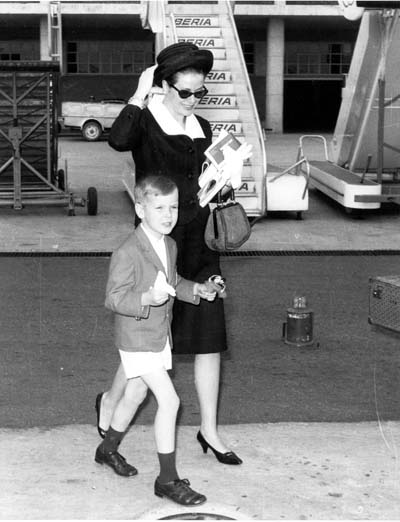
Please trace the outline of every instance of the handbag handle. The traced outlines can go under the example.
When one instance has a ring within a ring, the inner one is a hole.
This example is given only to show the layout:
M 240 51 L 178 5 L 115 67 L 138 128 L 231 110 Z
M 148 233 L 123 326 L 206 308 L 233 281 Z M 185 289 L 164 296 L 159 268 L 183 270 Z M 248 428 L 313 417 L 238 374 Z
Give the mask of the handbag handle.
M 224 206 L 224 202 L 222 200 L 222 188 L 217 194 L 217 207 L 213 209 L 213 221 L 214 235 L 215 239 L 218 239 L 219 235 L 217 219 L 217 212 L 218 208 L 220 208 Z M 231 200 L 231 201 L 235 201 L 235 192 L 233 188 L 231 188 L 229 192 L 229 196 Z
M 217 205 L 220 206 L 224 203 L 222 200 L 222 188 L 217 194 Z M 233 188 L 231 188 L 229 192 L 229 198 L 233 201 L 235 201 L 235 192 Z

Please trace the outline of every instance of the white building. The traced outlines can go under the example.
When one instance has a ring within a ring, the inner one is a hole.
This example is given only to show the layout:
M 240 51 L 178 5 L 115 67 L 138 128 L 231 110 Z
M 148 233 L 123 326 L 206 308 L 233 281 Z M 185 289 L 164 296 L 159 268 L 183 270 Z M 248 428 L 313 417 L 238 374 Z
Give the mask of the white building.
M 264 127 L 272 132 L 311 131 L 330 131 L 334 128 L 341 100 L 341 91 L 350 62 L 360 20 L 350 21 L 344 17 L 337 1 L 259 0 L 239 0 L 230 3 L 248 70 L 260 119 Z M 151 30 L 143 28 L 142 21 L 146 3 L 139 1 L 75 1 L 65 0 L 57 2 L 33 1 L 0 2 L 0 60 L 47 60 L 53 53 L 62 63 L 60 100 L 65 101 L 85 101 L 91 99 L 128 98 L 135 89 L 139 73 L 154 61 L 156 36 Z M 218 1 L 189 2 L 202 11 L 218 8 Z M 177 1 L 164 2 L 170 10 L 178 12 L 184 2 Z M 155 4 L 159 7 L 162 0 L 152 0 Z

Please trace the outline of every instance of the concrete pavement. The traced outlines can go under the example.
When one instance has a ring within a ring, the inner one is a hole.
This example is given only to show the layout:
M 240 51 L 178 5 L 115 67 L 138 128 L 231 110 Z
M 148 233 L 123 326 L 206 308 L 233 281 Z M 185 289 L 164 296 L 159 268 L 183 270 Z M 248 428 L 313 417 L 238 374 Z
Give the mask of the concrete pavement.
M 295 423 L 222 426 L 221 433 L 245 462 L 240 466 L 223 466 L 212 456 L 203 454 L 195 438 L 197 428 L 181 426 L 178 430 L 178 468 L 182 476 L 189 478 L 193 487 L 207 496 L 209 501 L 197 508 L 185 508 L 153 495 L 153 485 L 158 466 L 151 426 L 135 426 L 122 443 L 121 453 L 138 468 L 140 474 L 131 478 L 118 477 L 110 470 L 95 463 L 93 459 L 94 449 L 99 440 L 93 425 L 67 426 L 49 430 L 39 428 L 13 431 L 0 430 L 1 487 L 0 496 L 1 519 L 97 519 L 154 520 L 166 517 L 196 519 L 206 519 L 227 517 L 239 520 L 371 520 L 396 520 L 400 518 L 400 480 L 398 455 L 400 443 L 400 423 L 392 422 L 381 424 L 371 423 L 331 424 L 319 423 L 311 424 Z
M 94 450 L 99 439 L 91 418 L 86 425 L 71 425 L 49 430 L 44 426 L 26 430 L 0 430 L 0 519 L 117 519 L 138 520 L 172 518 L 206 519 L 215 518 L 279 520 L 286 519 L 356 519 L 400 519 L 400 487 L 399 464 L 400 422 L 380 422 L 378 410 L 376 422 L 343 424 L 330 423 L 306 424 L 300 423 L 229 425 L 220 426 L 223 437 L 244 460 L 244 465 L 236 467 L 222 466 L 210 454 L 204 455 L 195 439 L 196 428 L 180 425 L 178 432 L 178 465 L 181 475 L 190 479 L 194 488 L 207 495 L 209 502 L 196 509 L 186 509 L 154 496 L 152 486 L 158 469 L 151 426 L 134 426 L 124 441 L 121 453 L 139 469 L 139 476 L 127 480 L 94 463 Z M 86 143 L 78 139 L 61 139 L 59 157 L 68 159 L 68 169 L 72 190 L 84 195 L 88 186 L 96 186 L 100 195 L 98 216 L 88 217 L 85 209 L 77 209 L 76 217 L 68 217 L 64 208 L 29 208 L 19 211 L 0 209 L 1 252 L 108 252 L 113 250 L 131 229 L 133 217 L 131 203 L 123 191 L 121 175 L 128 166 L 129 154 L 116 153 L 104 142 Z M 394 210 L 372 213 L 360 220 L 352 219 L 339 207 L 312 192 L 309 211 L 305 212 L 303 221 L 297 221 L 290 215 L 271 215 L 254 226 L 252 236 L 241 250 L 375 250 L 400 249 L 400 215 Z M 295 161 L 298 136 L 267 136 L 268 160 L 284 168 Z
M 66 208 L 52 207 L 48 208 L 28 207 L 20 211 L 2 208 L 0 214 L 1 252 L 111 252 L 126 236 L 132 228 L 133 214 L 132 204 L 124 189 L 122 182 L 124 172 L 129 171 L 130 154 L 117 152 L 110 148 L 105 141 L 89 143 L 77 138 L 62 138 L 59 144 L 59 168 L 63 167 L 66 159 L 70 187 L 74 194 L 85 197 L 88 187 L 95 186 L 99 194 L 99 212 L 97 216 L 88 216 L 85 208 L 77 207 L 75 217 L 68 217 Z M 251 237 L 240 250 L 365 250 L 400 249 L 400 215 L 396 206 L 382 211 L 371 211 L 362 219 L 356 219 L 346 214 L 343 208 L 334 202 L 311 190 L 310 195 L 309 210 L 303 213 L 304 219 L 300 221 L 295 219 L 294 213 L 284 213 L 270 212 L 267 217 L 254 225 Z M 285 168 L 295 162 L 299 135 L 268 135 L 266 144 L 269 163 Z M 310 151 L 312 159 L 319 159 L 320 148 L 316 142 L 315 149 Z

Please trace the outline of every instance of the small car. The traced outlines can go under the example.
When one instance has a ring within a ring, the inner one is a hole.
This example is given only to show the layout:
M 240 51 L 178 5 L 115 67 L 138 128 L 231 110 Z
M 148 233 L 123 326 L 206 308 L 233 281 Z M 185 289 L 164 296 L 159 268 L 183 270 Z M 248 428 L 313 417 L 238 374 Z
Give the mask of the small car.
M 97 102 L 62 102 L 61 115 L 59 122 L 61 129 L 67 129 L 71 128 L 80 130 L 84 139 L 88 141 L 97 141 L 101 136 L 105 130 L 111 128 L 112 124 L 126 104 L 125 100 L 115 99 L 110 99 Z

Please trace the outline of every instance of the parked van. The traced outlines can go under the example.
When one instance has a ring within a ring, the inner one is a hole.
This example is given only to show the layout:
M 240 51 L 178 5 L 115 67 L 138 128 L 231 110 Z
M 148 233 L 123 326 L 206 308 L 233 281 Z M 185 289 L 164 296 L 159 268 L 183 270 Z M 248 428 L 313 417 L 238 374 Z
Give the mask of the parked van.
M 97 141 L 105 130 L 111 128 L 114 121 L 126 104 L 124 100 L 103 100 L 99 102 L 62 102 L 61 116 L 59 119 L 61 129 L 71 128 L 80 130 L 84 138 L 88 141 Z

